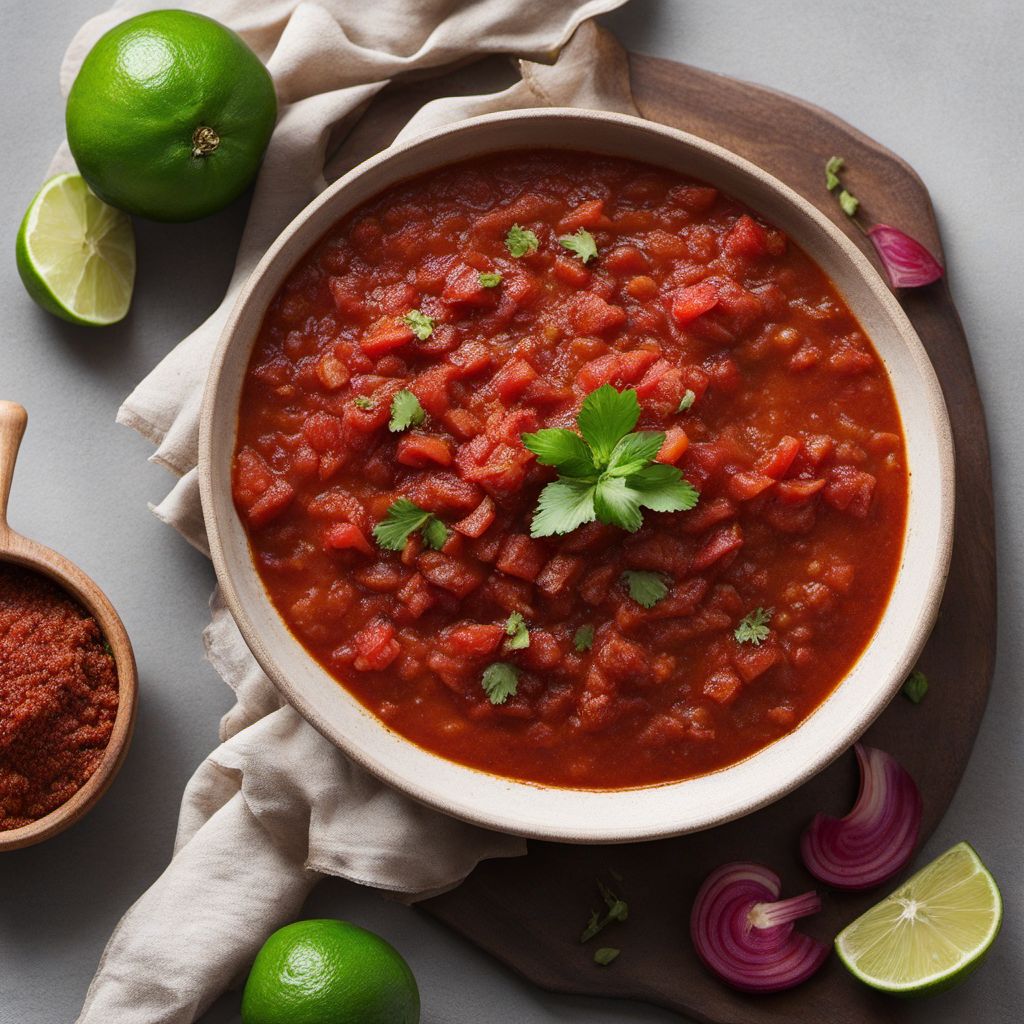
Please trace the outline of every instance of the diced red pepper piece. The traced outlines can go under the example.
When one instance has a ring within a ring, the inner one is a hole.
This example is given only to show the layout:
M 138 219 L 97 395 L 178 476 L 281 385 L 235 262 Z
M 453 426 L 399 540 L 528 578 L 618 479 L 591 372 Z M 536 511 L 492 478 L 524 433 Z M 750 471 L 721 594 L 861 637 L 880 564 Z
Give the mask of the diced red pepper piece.
M 500 550 L 496 565 L 498 569 L 507 574 L 531 582 L 536 580 L 547 560 L 547 552 L 543 543 L 524 534 L 510 534 L 505 539 Z
M 357 655 L 352 665 L 359 671 L 379 671 L 388 667 L 400 653 L 401 648 L 395 638 L 395 630 L 392 623 L 379 619 L 371 622 L 354 636 L 353 643 Z
M 350 523 L 336 523 L 327 527 L 323 535 L 323 546 L 329 550 L 338 550 L 353 549 L 368 555 L 374 555 L 374 550 L 366 537 L 358 527 Z
M 735 256 L 739 255 L 756 257 L 764 255 L 768 252 L 768 238 L 764 227 L 747 214 L 743 214 L 734 223 L 723 239 L 722 248 L 727 254 Z
M 478 506 L 467 516 L 453 525 L 454 529 L 463 535 L 474 538 L 480 537 L 488 529 L 495 519 L 496 510 L 494 502 L 489 496 L 485 496 Z
M 693 570 L 698 572 L 702 571 L 732 552 L 738 550 L 743 544 L 743 531 L 737 522 L 730 525 L 718 528 L 704 543 L 693 559 L 692 566 Z
M 558 222 L 557 231 L 562 234 L 574 232 L 581 228 L 589 228 L 610 227 L 611 223 L 604 215 L 604 201 L 600 199 L 592 199 L 579 204 Z
M 689 446 L 689 438 L 683 429 L 678 427 L 670 427 L 665 432 L 665 439 L 656 456 L 655 461 L 666 464 L 675 464 L 682 458 Z
M 739 502 L 752 500 L 761 494 L 776 482 L 773 478 L 762 473 L 750 472 L 738 472 L 731 475 L 727 485 L 728 496 Z
M 686 325 L 714 308 L 719 303 L 719 290 L 716 284 L 709 281 L 700 282 L 677 290 L 672 297 L 671 310 L 673 316 L 679 324 Z
M 399 440 L 396 451 L 396 458 L 399 463 L 415 468 L 423 468 L 431 465 L 448 466 L 452 464 L 453 458 L 451 447 L 446 439 L 437 435 L 417 434 L 405 434 Z

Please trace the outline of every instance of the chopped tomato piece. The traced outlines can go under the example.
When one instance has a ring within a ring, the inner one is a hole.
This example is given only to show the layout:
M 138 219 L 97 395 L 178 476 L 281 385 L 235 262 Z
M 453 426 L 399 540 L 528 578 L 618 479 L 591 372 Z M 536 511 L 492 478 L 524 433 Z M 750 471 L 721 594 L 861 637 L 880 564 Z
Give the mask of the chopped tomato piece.
M 400 653 L 401 649 L 395 638 L 395 630 L 392 624 L 383 620 L 375 620 L 354 636 L 353 644 L 357 654 L 353 664 L 358 671 L 379 671 L 388 667 Z
M 713 309 L 719 303 L 719 290 L 716 284 L 709 281 L 704 281 L 677 290 L 672 298 L 671 309 L 673 317 L 680 325 L 685 325 Z
M 453 458 L 451 447 L 446 439 L 435 435 L 417 434 L 406 434 L 401 437 L 397 445 L 396 454 L 397 461 L 404 465 L 416 468 L 422 468 L 432 465 L 447 466 L 452 464 Z
M 730 255 L 740 255 L 757 257 L 764 255 L 768 252 L 768 238 L 764 227 L 747 214 L 743 214 L 738 218 L 724 238 L 722 245 L 724 251 Z
M 584 335 L 605 333 L 621 327 L 627 321 L 627 314 L 621 307 L 609 303 L 597 295 L 590 293 L 582 293 L 577 295 L 570 308 L 570 319 L 578 334 Z
M 411 342 L 415 336 L 411 328 L 401 320 L 391 316 L 385 316 L 376 321 L 360 339 L 360 345 L 364 352 L 371 356 L 378 356 L 397 348 L 401 347 Z
M 505 540 L 500 550 L 496 567 L 509 575 L 532 582 L 536 580 L 547 560 L 546 549 L 542 543 L 524 534 L 511 534 Z
M 336 523 L 326 528 L 323 541 L 324 547 L 330 550 L 354 549 L 368 555 L 374 555 L 374 550 L 366 537 L 358 527 L 350 523 Z
M 454 524 L 454 529 L 466 536 L 476 538 L 481 536 L 490 526 L 494 522 L 496 511 L 495 504 L 489 496 L 485 496 L 480 503 L 470 514 Z

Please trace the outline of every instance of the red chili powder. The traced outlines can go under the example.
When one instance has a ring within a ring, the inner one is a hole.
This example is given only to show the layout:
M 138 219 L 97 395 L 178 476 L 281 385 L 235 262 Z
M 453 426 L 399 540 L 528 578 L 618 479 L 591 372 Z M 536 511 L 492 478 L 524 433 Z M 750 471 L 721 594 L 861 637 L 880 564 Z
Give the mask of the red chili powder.
M 94 617 L 65 592 L 39 574 L 9 565 L 0 564 L 0 831 L 13 829 L 37 820 L 68 800 L 92 775 L 111 736 L 118 705 L 118 681 L 114 659 Z

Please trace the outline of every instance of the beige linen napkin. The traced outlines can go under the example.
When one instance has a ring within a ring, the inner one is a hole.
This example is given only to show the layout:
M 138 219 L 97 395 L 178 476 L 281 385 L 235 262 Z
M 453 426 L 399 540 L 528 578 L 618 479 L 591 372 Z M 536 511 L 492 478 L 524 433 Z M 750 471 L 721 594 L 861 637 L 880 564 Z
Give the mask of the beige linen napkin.
M 523 840 L 476 828 L 428 809 L 382 784 L 347 759 L 285 703 L 254 661 L 217 592 L 204 640 L 209 660 L 236 694 L 237 703 L 221 722 L 221 744 L 200 767 L 185 790 L 173 858 L 166 871 L 126 914 L 111 937 L 86 998 L 79 1024 L 183 1024 L 194 1020 L 228 985 L 239 982 L 266 934 L 297 915 L 313 883 L 324 874 L 341 876 L 411 900 L 453 887 L 483 858 L 524 854 Z M 158 445 L 154 458 L 181 478 L 155 512 L 202 550 L 207 550 L 196 476 L 199 409 L 209 361 L 238 289 L 279 231 L 352 160 L 345 138 L 367 102 L 394 77 L 411 70 L 422 73 L 495 52 L 544 59 L 548 64 L 520 61 L 520 81 L 498 94 L 438 99 L 425 105 L 404 128 L 403 139 L 465 117 L 497 110 L 548 105 L 579 106 L 634 113 L 624 52 L 588 20 L 626 0 L 318 0 L 208 0 L 182 5 L 214 17 L 237 30 L 267 64 L 275 80 L 281 115 L 257 182 L 234 273 L 223 303 L 202 326 L 179 344 L 130 396 L 117 417 Z M 67 52 L 60 76 L 65 95 L 84 56 L 104 30 L 134 14 L 163 4 L 122 3 L 84 25 Z M 52 172 L 73 167 L 65 145 L 54 160 Z

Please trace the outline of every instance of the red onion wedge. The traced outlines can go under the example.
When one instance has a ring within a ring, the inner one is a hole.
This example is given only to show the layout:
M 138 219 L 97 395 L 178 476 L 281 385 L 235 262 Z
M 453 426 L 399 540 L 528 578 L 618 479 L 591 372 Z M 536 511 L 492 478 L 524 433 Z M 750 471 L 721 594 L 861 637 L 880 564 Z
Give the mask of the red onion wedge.
M 892 756 L 883 751 L 857 744 L 855 750 L 861 775 L 860 790 L 853 808 L 845 818 L 837 819 L 818 813 L 801 837 L 801 853 L 805 866 L 814 877 L 836 888 L 848 890 L 861 890 L 878 886 L 898 873 L 910 860 L 919 835 L 923 807 L 920 794 L 911 776 Z
M 814 891 L 780 901 L 781 883 L 777 875 L 763 866 L 747 863 L 729 863 L 708 875 L 697 895 L 691 915 L 691 937 L 699 957 L 710 970 L 733 987 L 750 993 L 764 993 L 784 990 L 800 984 L 817 971 L 829 954 L 828 946 L 794 930 L 794 921 L 820 911 L 820 899 Z
M 927 249 L 915 239 L 896 228 L 885 224 L 874 224 L 866 233 L 874 245 L 893 288 L 918 287 L 932 283 L 943 276 L 943 268 Z

